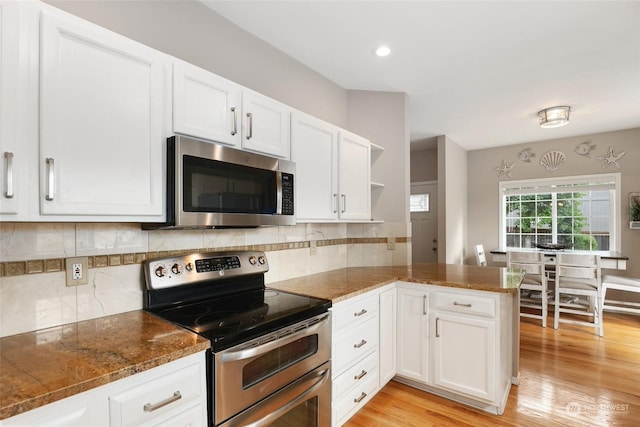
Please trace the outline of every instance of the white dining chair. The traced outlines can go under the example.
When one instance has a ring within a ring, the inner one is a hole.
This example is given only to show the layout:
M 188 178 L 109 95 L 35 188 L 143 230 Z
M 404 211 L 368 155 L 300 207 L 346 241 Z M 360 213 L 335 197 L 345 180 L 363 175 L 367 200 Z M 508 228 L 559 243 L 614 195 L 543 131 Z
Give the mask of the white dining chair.
M 479 266 L 481 266 L 486 267 L 487 265 L 486 255 L 482 244 L 477 244 L 479 245 L 475 245 L 475 254 L 478 267 Z
M 546 327 L 548 314 L 548 285 L 547 276 L 545 270 L 545 261 L 543 252 L 529 252 L 507 251 L 507 268 L 518 268 L 525 271 L 525 276 L 520 286 L 520 316 L 529 318 L 540 319 L 543 327 Z M 531 309 L 536 310 L 536 313 L 529 313 Z M 523 308 L 528 309 L 523 312 Z
M 635 314 L 640 315 L 640 303 L 631 301 L 607 300 L 606 295 L 609 289 L 640 294 L 640 279 L 622 276 L 612 275 L 604 275 L 602 279 L 602 306 L 604 310 L 608 310 Z
M 554 329 L 558 329 L 559 323 L 567 323 L 588 326 L 596 328 L 600 337 L 604 335 L 602 312 L 602 282 L 600 262 L 600 255 L 558 253 L 556 257 L 555 274 L 555 298 Z M 590 321 L 576 319 L 577 315 L 590 317 Z M 561 314 L 571 314 L 573 317 L 563 316 Z M 587 301 L 582 300 L 586 297 Z

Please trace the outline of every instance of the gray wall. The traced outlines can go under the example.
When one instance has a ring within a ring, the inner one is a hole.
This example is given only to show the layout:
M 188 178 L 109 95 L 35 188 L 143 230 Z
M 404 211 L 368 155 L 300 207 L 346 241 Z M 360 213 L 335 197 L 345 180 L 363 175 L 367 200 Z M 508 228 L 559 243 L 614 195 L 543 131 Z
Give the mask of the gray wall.
M 410 156 L 410 178 L 411 182 L 415 182 L 436 181 L 438 178 L 438 164 L 437 149 L 431 149 L 411 151 Z
M 372 166 L 371 177 L 372 181 L 383 183 L 385 188 L 372 190 L 372 218 L 393 222 L 410 222 L 409 215 L 409 133 L 407 120 L 408 114 L 407 107 L 408 97 L 402 93 L 362 91 L 349 90 L 348 95 L 348 114 L 347 123 L 350 130 L 369 139 L 374 143 L 385 148 L 383 153 L 372 152 Z
M 61 1 L 51 0 L 47 3 L 166 53 L 208 70 L 338 126 L 346 127 L 346 90 L 261 40 L 248 33 L 197 1 L 188 0 L 106 1 Z
M 460 264 L 464 263 L 466 234 L 468 229 L 467 220 L 467 212 L 468 208 L 467 195 L 468 188 L 467 181 L 468 153 L 453 140 L 445 136 L 439 136 L 437 142 L 438 164 L 438 237 L 439 246 L 438 251 L 438 262 L 445 263 Z
M 469 207 L 468 230 L 466 245 L 466 263 L 474 263 L 473 245 L 482 243 L 487 251 L 499 246 L 499 192 L 498 181 L 621 172 L 621 251 L 630 258 L 626 274 L 640 278 L 640 230 L 629 230 L 628 193 L 633 192 L 640 192 L 640 128 L 632 129 L 570 138 L 557 139 L 468 152 L 468 198 Z M 541 156 L 551 150 L 561 150 L 566 156 L 566 164 L 555 171 L 548 171 L 539 164 Z M 617 152 L 626 151 L 626 155 L 619 160 L 620 167 L 610 166 L 603 169 L 603 162 L 596 157 L 606 155 L 610 146 Z M 514 163 L 511 178 L 505 177 L 499 178 L 494 168 L 500 166 L 503 160 Z M 589 142 L 596 145 L 587 158 L 574 152 L 577 145 L 584 142 Z M 517 154 L 528 147 L 535 155 L 530 162 L 524 162 L 518 159 Z

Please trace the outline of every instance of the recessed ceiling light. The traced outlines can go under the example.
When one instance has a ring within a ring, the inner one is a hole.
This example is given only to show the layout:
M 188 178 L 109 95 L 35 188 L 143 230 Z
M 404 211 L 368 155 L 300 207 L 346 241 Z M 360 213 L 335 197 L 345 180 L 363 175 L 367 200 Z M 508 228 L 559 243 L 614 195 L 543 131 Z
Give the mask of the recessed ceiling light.
M 389 55 L 391 52 L 390 48 L 387 46 L 379 46 L 375 51 L 375 55 L 380 57 L 384 57 Z

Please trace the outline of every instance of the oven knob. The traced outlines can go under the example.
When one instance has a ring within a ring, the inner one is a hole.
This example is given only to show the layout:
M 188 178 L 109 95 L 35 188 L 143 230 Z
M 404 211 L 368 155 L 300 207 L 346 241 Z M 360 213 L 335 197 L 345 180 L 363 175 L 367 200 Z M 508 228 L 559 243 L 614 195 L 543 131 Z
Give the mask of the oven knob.
M 180 274 L 182 272 L 182 268 L 179 264 L 175 263 L 171 268 L 171 269 L 174 274 Z
M 250 256 L 249 259 L 249 261 L 251 265 L 255 265 L 257 261 L 256 257 L 254 256 Z
M 258 260 L 259 264 L 264 265 L 266 263 L 266 259 L 265 256 L 259 256 Z
M 155 269 L 155 273 L 157 277 L 164 277 L 166 274 L 166 269 L 164 266 L 160 266 Z
M 188 263 L 185 265 L 185 269 L 190 272 L 191 271 L 193 270 L 193 265 L 192 263 Z

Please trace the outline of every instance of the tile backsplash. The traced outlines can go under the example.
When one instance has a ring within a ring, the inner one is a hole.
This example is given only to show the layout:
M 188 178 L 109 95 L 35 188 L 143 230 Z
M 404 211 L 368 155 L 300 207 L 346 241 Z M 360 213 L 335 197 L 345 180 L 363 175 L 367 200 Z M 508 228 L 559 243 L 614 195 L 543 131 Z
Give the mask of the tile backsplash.
M 255 249 L 266 252 L 271 267 L 265 278 L 267 283 L 345 267 L 383 265 L 408 265 L 411 261 L 410 223 L 334 224 L 300 224 L 288 227 L 269 227 L 252 229 L 204 230 L 165 230 L 143 231 L 138 224 L 74 223 L 0 223 L 0 336 L 6 336 L 142 308 L 142 288 L 144 284 L 141 265 L 142 260 L 183 252 Z M 64 267 L 65 257 L 87 256 L 89 260 L 89 284 L 73 287 L 65 287 Z M 394 243 L 394 250 L 387 249 L 390 238 Z

